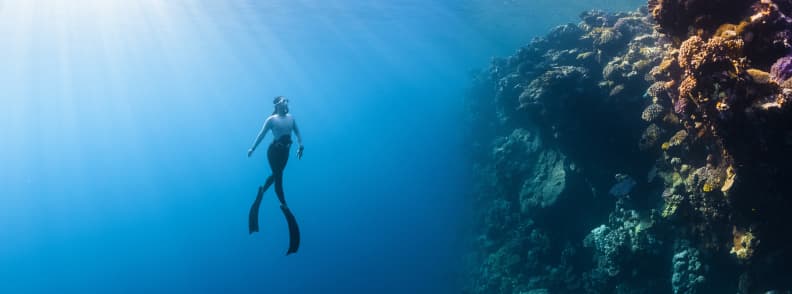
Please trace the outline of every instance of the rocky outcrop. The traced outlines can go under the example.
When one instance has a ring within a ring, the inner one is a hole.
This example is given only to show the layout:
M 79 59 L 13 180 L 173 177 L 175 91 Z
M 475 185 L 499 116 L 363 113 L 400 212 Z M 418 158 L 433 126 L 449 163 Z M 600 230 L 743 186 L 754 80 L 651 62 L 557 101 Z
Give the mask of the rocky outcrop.
M 478 187 L 475 198 L 480 220 L 471 261 L 471 293 L 524 293 L 540 291 L 577 293 L 635 289 L 651 289 L 659 280 L 645 280 L 653 270 L 640 264 L 648 258 L 662 258 L 651 220 L 655 215 L 626 208 L 660 202 L 659 196 L 652 200 L 645 195 L 654 188 L 645 181 L 619 188 L 619 193 L 608 193 L 618 181 L 614 176 L 632 174 L 641 179 L 651 166 L 654 158 L 640 151 L 639 141 L 643 132 L 640 113 L 647 104 L 645 75 L 662 59 L 662 43 L 645 11 L 613 14 L 591 11 L 581 15 L 581 24 L 558 26 L 545 37 L 536 39 L 511 57 L 495 60 L 490 68 L 477 77 L 469 100 L 471 125 L 477 137 L 472 138 Z M 630 261 L 634 264 L 628 270 L 623 266 Z

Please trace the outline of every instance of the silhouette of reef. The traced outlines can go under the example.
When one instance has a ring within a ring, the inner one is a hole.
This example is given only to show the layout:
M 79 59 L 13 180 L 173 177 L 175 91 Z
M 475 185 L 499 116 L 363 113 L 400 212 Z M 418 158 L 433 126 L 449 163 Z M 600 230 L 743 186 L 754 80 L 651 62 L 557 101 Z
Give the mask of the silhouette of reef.
M 768 293 L 792 293 L 792 185 L 787 184 L 792 175 L 792 0 L 731 1 L 727 0 L 650 0 L 647 7 L 627 13 L 584 12 L 579 23 L 559 26 L 505 58 L 494 59 L 490 67 L 475 76 L 468 100 L 475 185 L 473 195 L 477 220 L 471 254 L 468 293 Z

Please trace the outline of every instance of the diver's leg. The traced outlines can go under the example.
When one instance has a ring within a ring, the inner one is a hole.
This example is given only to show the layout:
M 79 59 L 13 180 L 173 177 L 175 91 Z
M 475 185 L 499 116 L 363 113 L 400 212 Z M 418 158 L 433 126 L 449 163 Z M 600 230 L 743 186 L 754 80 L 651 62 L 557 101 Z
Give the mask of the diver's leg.
M 275 189 L 276 194 L 281 204 L 282 205 L 286 205 L 285 197 L 283 189 L 283 172 L 285 168 L 288 161 L 289 155 L 289 148 L 280 148 L 277 150 L 271 150 L 273 151 L 268 153 L 270 160 L 270 165 L 273 173 Z
M 259 187 L 257 196 L 255 200 L 250 209 L 249 218 L 249 234 L 259 231 L 258 218 L 258 214 L 261 201 L 266 190 L 274 183 L 274 178 L 271 174 L 267 179 L 264 185 Z
M 270 163 L 273 173 L 276 194 L 281 204 L 281 209 L 287 221 L 289 232 L 289 247 L 286 254 L 287 255 L 297 252 L 300 244 L 300 234 L 296 219 L 286 204 L 282 181 L 283 177 L 283 172 L 288 161 L 289 153 L 289 147 L 285 148 L 272 149 L 268 154 L 270 159 Z
M 279 201 L 280 201 L 281 205 L 286 205 L 285 197 L 283 189 L 282 179 L 283 179 L 282 173 L 278 174 L 274 174 L 273 177 L 275 178 L 274 183 L 275 181 L 275 191 Z

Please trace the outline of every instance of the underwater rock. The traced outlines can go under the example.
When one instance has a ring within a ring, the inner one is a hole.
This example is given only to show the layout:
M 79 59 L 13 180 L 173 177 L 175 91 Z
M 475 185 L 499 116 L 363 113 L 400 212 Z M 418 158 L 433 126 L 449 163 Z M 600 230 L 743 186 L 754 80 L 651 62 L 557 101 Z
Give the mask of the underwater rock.
M 532 169 L 527 173 L 527 177 L 523 184 L 519 194 L 521 206 L 524 211 L 528 211 L 530 208 L 537 207 L 541 208 L 553 205 L 563 193 L 566 187 L 566 166 L 567 164 L 565 156 L 552 149 L 544 151 L 539 155 L 537 160 Z
M 534 108 L 531 106 L 541 106 L 545 111 L 549 107 L 560 107 L 559 102 L 565 99 L 573 99 L 575 94 L 581 94 L 574 90 L 582 88 L 577 84 L 588 78 L 588 72 L 585 68 L 569 66 L 558 66 L 550 69 L 532 81 L 519 96 L 520 108 Z M 558 97 L 552 89 L 560 87 L 573 90 L 567 92 L 566 97 Z
M 639 142 L 639 148 L 642 150 L 646 150 L 654 146 L 659 142 L 661 138 L 666 132 L 656 124 L 650 124 L 645 130 Z
M 581 37 L 585 32 L 584 30 L 573 24 L 565 24 L 554 28 L 548 33 L 546 37 L 540 39 L 547 43 L 546 47 L 579 47 L 574 45 L 576 45 Z

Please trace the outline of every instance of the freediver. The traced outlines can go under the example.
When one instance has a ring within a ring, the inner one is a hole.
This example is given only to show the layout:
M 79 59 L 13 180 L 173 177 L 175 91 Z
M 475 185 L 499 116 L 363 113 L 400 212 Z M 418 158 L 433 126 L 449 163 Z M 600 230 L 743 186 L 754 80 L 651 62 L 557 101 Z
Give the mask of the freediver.
M 282 182 L 283 176 L 283 172 L 287 163 L 292 142 L 291 137 L 292 131 L 296 135 L 299 146 L 297 153 L 297 159 L 301 159 L 304 148 L 299 130 L 295 121 L 291 114 L 289 114 L 288 99 L 282 96 L 278 96 L 273 99 L 274 109 L 273 114 L 266 119 L 253 145 L 248 151 L 248 157 L 252 156 L 253 153 L 259 144 L 270 130 L 275 138 L 269 146 L 267 151 L 267 155 L 272 174 L 267 178 L 265 184 L 259 187 L 257 196 L 251 207 L 249 215 L 249 233 L 259 232 L 258 219 L 258 213 L 261 200 L 267 189 L 274 183 L 277 196 L 281 204 L 280 207 L 287 221 L 290 237 L 289 247 L 286 255 L 292 254 L 297 252 L 300 241 L 300 235 L 298 226 L 295 218 L 288 207 L 285 201 Z

